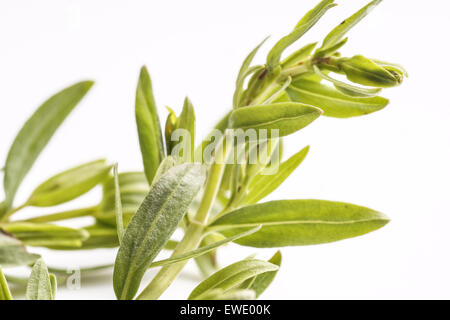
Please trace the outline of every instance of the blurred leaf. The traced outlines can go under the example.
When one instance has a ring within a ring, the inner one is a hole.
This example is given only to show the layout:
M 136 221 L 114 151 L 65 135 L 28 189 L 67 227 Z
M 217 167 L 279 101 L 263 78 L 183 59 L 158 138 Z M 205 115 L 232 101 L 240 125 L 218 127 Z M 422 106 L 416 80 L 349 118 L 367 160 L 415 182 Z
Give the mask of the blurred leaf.
M 378 111 L 384 108 L 389 102 L 388 100 L 382 97 L 359 98 L 351 97 L 340 92 L 329 86 L 314 81 L 304 80 L 297 80 L 286 90 L 292 101 L 299 102 L 315 106 L 323 110 L 325 116 L 340 118 L 346 118 L 365 115 Z
M 291 246 L 309 245 L 333 242 L 362 235 L 376 230 L 386 225 L 389 221 L 385 215 L 367 208 L 345 203 L 317 200 L 280 200 L 242 207 L 221 217 L 211 224 L 211 230 L 217 231 L 229 237 L 242 231 L 242 228 L 248 228 L 258 225 L 262 225 L 261 230 L 249 236 L 240 239 L 234 242 L 243 245 L 261 248 Z
M 279 137 L 285 136 L 293 133 L 307 126 L 321 115 L 322 111 L 315 107 L 299 103 L 286 103 L 278 103 L 260 106 L 243 107 L 233 111 L 230 117 L 230 128 L 247 130 L 248 129 L 252 129 L 256 130 L 258 135 L 261 129 L 267 130 L 267 138 L 271 138 L 271 134 L 270 130 L 276 129 L 279 130 Z
M 192 300 L 252 300 L 256 299 L 256 295 L 255 291 L 247 289 L 238 289 L 230 290 L 225 292 L 221 289 L 213 289 L 206 292 Z
M 314 55 L 315 58 L 320 58 L 330 56 L 334 54 L 342 47 L 347 43 L 348 39 L 349 38 L 344 38 L 344 39 L 340 41 L 334 45 L 329 47 L 325 49 L 321 49 L 316 51 Z
M 145 197 L 148 193 L 150 187 L 143 172 L 123 172 L 118 174 L 119 180 L 120 195 L 122 204 L 124 223 L 124 227 L 127 226 L 131 218 L 137 210 Z M 96 215 L 96 219 L 111 226 L 116 227 L 115 210 L 115 191 L 114 178 L 110 177 L 103 185 L 103 198 Z
M 180 154 L 185 162 L 194 162 L 195 140 L 195 115 L 194 108 L 190 100 L 186 96 L 184 103 L 183 109 L 179 117 L 179 124 L 178 129 L 183 129 L 188 131 L 190 135 L 190 141 L 184 141 L 184 136 L 179 143 L 184 144 L 184 151 L 190 151 L 185 154 Z
M 323 0 L 314 8 L 305 15 L 299 22 L 291 33 L 284 37 L 276 43 L 269 53 L 267 57 L 267 64 L 270 70 L 275 69 L 279 64 L 281 56 L 284 50 L 296 41 L 312 28 L 325 13 L 329 9 L 335 6 L 335 4 L 333 4 L 333 0 Z
M 97 160 L 68 170 L 54 176 L 40 185 L 35 189 L 27 202 L 28 205 L 42 207 L 58 205 L 72 200 L 84 194 L 89 191 L 107 178 L 111 169 L 111 166 L 107 164 L 105 160 Z
M 93 81 L 85 81 L 76 84 L 63 90 L 50 98 L 40 106 L 24 125 L 16 137 L 9 151 L 5 165 L 4 188 L 6 195 L 5 203 L 7 209 L 11 208 L 17 190 L 22 181 L 33 165 L 39 155 L 59 127 L 92 86 Z
M 152 85 L 150 77 L 146 67 L 142 66 L 137 87 L 135 109 L 139 140 L 146 178 L 150 185 L 153 180 L 153 178 L 160 163 L 164 157 L 164 148 L 160 123 L 153 95 Z
M 325 50 L 336 44 L 344 37 L 347 32 L 351 29 L 365 17 L 369 14 L 371 10 L 381 2 L 381 0 L 372 1 L 350 17 L 345 20 L 329 33 L 324 40 L 322 46 L 320 50 Z
M 179 120 L 175 113 L 171 108 L 167 107 L 166 108 L 168 109 L 169 113 L 166 119 L 165 128 L 165 135 L 166 151 L 167 155 L 170 155 L 175 144 L 172 140 L 171 142 L 172 135 L 173 133 L 178 127 Z
M 247 236 L 256 232 L 260 229 L 260 225 L 256 227 L 244 232 L 238 234 L 232 237 L 219 241 L 213 243 L 199 248 L 195 250 L 178 255 L 164 260 L 156 261 L 150 264 L 150 268 L 158 267 L 167 265 L 175 263 L 197 257 L 201 256 L 215 249 L 228 243 Z
M 50 277 L 47 267 L 45 263 L 42 259 L 39 259 L 34 265 L 30 276 L 26 292 L 26 300 L 54 300 L 55 298 L 53 293 L 54 291 Z
M 114 181 L 115 189 L 115 203 L 116 223 L 117 233 L 119 242 L 121 244 L 124 233 L 123 211 L 121 198 L 120 191 L 119 181 L 118 170 L 118 166 L 116 163 L 113 168 Z
M 131 299 L 135 296 L 142 278 L 145 272 L 156 256 L 163 248 L 181 221 L 194 197 L 203 185 L 206 174 L 202 165 L 196 164 L 184 164 L 172 168 L 155 183 L 139 209 L 133 217 L 125 232 L 122 244 L 117 255 L 114 271 L 114 287 L 116 295 L 119 299 Z
M 13 298 L 9 289 L 8 284 L 4 275 L 0 266 L 0 301 L 9 300 L 13 300 Z
M 249 185 L 249 191 L 244 201 L 245 203 L 250 204 L 256 203 L 271 193 L 278 188 L 293 171 L 302 163 L 306 156 L 309 150 L 309 145 L 284 162 L 280 164 L 278 170 L 275 174 L 271 175 L 264 175 L 260 174 L 256 175 L 254 179 L 252 179 Z
M 33 263 L 41 257 L 37 254 L 28 253 L 25 247 L 22 242 L 15 238 L 11 235 L 6 233 L 0 228 L 0 266 L 4 268 L 28 265 Z
M 193 290 L 188 299 L 190 300 L 194 300 L 201 296 L 205 297 L 205 294 L 215 289 L 223 290 L 223 292 L 235 288 L 248 279 L 263 273 L 277 270 L 279 267 L 268 262 L 254 259 L 246 259 L 228 266 L 218 271 L 203 281 Z
M 57 249 L 62 249 L 76 247 L 74 248 L 81 247 L 83 241 L 87 239 L 90 235 L 84 230 L 82 230 L 50 224 L 43 224 L 24 222 L 11 222 L 2 227 L 7 232 L 12 234 L 27 245 L 39 247 L 47 247 Z

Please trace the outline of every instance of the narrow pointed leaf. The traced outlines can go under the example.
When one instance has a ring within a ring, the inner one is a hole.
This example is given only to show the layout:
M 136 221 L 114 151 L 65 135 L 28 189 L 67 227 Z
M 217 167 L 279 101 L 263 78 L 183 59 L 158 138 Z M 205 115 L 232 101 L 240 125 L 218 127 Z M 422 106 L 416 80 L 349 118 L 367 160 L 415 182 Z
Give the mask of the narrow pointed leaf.
M 276 271 L 272 271 L 260 274 L 261 275 L 256 276 L 254 280 L 249 288 L 255 292 L 257 298 L 268 288 L 273 281 L 278 271 L 277 269 Z M 277 251 L 274 255 L 268 262 L 278 266 L 279 267 L 281 266 L 282 256 L 280 251 Z
M 220 289 L 225 292 L 228 290 L 235 288 L 248 279 L 263 273 L 277 270 L 278 266 L 265 261 L 253 259 L 246 259 L 228 266 L 218 271 L 203 281 L 193 290 L 188 299 L 193 300 L 209 291 L 216 289 Z
M 36 254 L 29 253 L 22 242 L 15 238 L 11 235 L 6 233 L 0 228 L 0 264 L 3 268 L 20 266 L 27 265 L 34 263 L 40 256 Z
M 240 69 L 236 82 L 236 87 L 235 92 L 233 98 L 233 108 L 237 108 L 239 105 L 243 90 L 243 85 L 246 77 L 251 73 L 256 72 L 257 68 L 261 68 L 261 66 L 257 66 L 250 68 L 252 62 L 254 57 L 259 49 L 268 38 L 267 36 L 257 47 L 253 49 L 245 59 Z
M 237 289 L 231 290 L 224 292 L 224 290 L 218 289 L 214 289 L 209 291 L 208 291 L 201 295 L 195 298 L 194 300 L 252 300 L 256 299 L 256 294 L 254 290 L 246 289 Z
M 119 243 L 121 243 L 123 238 L 124 232 L 123 211 L 121 198 L 120 191 L 120 186 L 118 172 L 118 167 L 116 163 L 113 168 L 114 181 L 115 191 L 115 204 L 116 222 L 117 232 Z
M 381 88 L 365 88 L 354 86 L 339 80 L 333 78 L 323 73 L 317 66 L 313 66 L 314 72 L 322 78 L 332 83 L 336 89 L 345 94 L 354 97 L 373 97 L 377 95 L 381 90 Z
M 121 199 L 123 212 L 124 226 L 125 228 L 127 226 L 131 218 L 137 210 L 145 197 L 147 195 L 150 188 L 145 175 L 143 172 L 123 172 L 118 174 L 119 180 L 120 195 Z M 103 185 L 103 198 L 96 215 L 97 220 L 114 227 L 116 227 L 115 205 L 115 190 L 114 177 L 110 177 Z
M 31 246 L 55 248 L 62 249 L 76 247 L 74 248 L 81 247 L 83 241 L 87 239 L 90 235 L 84 230 L 76 229 L 50 224 L 43 224 L 24 222 L 13 222 L 7 224 L 3 227 L 5 231 L 12 234 L 21 241 L 27 245 Z
M 190 135 L 190 141 L 184 141 L 183 142 L 184 138 L 179 142 L 185 145 L 184 150 L 187 153 L 180 155 L 185 162 L 193 162 L 194 158 L 195 144 L 195 124 L 196 124 L 194 108 L 190 100 L 186 97 L 184 104 L 183 109 L 179 117 L 179 124 L 178 128 L 186 130 Z
M 145 272 L 156 256 L 164 247 L 179 224 L 195 196 L 205 181 L 205 170 L 203 166 L 198 164 L 184 164 L 172 168 L 157 181 L 130 222 L 125 232 L 122 244 L 117 255 L 114 271 L 114 288 L 116 295 L 119 299 L 131 299 L 135 296 L 142 278 Z
M 186 260 L 193 258 L 198 257 L 228 243 L 247 236 L 256 232 L 260 229 L 260 225 L 256 227 L 244 232 L 238 234 L 220 241 L 218 241 L 200 248 L 180 255 L 167 259 L 153 262 L 149 267 L 152 268 L 171 264 Z
M 383 0 L 374 0 L 365 6 L 353 15 L 345 20 L 329 33 L 324 40 L 322 47 L 324 49 L 328 48 L 334 45 L 340 41 L 350 29 L 351 29 L 373 10 L 373 8 L 379 4 Z
M 323 110 L 325 116 L 340 118 L 346 118 L 365 115 L 381 110 L 388 104 L 389 100 L 382 97 L 368 97 L 370 98 L 353 97 L 346 95 L 327 85 L 313 81 L 299 79 L 293 82 L 290 87 L 286 90 L 292 101 L 303 103 L 315 106 Z
M 164 148 L 160 123 L 154 99 L 152 85 L 150 77 L 146 67 L 145 66 L 141 68 L 136 94 L 135 112 L 140 145 L 144 167 L 144 169 L 149 185 L 151 183 L 158 167 L 164 156 Z
M 249 129 L 253 129 L 257 131 L 262 130 L 268 130 L 267 137 L 270 138 L 272 129 L 279 130 L 279 136 L 282 137 L 293 133 L 307 126 L 321 115 L 322 111 L 318 108 L 300 103 L 291 103 L 278 103 L 260 106 L 245 107 L 234 110 L 230 117 L 230 124 L 232 128 L 245 130 Z
M 52 300 L 56 299 L 57 285 L 57 279 L 55 275 L 53 274 L 49 274 L 51 287 L 52 291 L 51 290 L 52 296 Z
M 40 258 L 34 265 L 31 273 L 27 287 L 26 294 L 26 300 L 54 300 L 52 284 L 49 273 L 45 262 Z
M 259 174 L 250 182 L 249 187 L 249 191 L 244 201 L 244 202 L 248 204 L 252 204 L 256 203 L 271 193 L 278 188 L 295 169 L 302 163 L 306 156 L 309 150 L 309 146 L 303 149 L 294 155 L 284 162 L 280 164 L 278 170 L 275 174 L 271 175 L 265 175 Z
M 267 63 L 268 67 L 272 70 L 278 66 L 280 61 L 281 56 L 284 50 L 296 41 L 301 37 L 314 26 L 325 13 L 329 9 L 335 6 L 335 4 L 333 4 L 333 0 L 325 0 L 320 2 L 317 6 L 307 13 L 300 21 L 292 32 L 278 41 L 268 54 L 267 59 Z
M 84 81 L 76 84 L 63 90 L 44 102 L 28 120 L 24 125 L 16 137 L 9 151 L 5 165 L 4 188 L 6 195 L 6 208 L 10 209 L 19 186 L 31 168 L 41 152 L 59 127 L 92 86 L 94 82 L 88 81 Z
M 389 222 L 388 218 L 383 214 L 367 208 L 345 203 L 317 200 L 279 200 L 243 207 L 227 214 L 212 223 L 211 228 L 227 236 L 231 236 L 240 232 L 243 228 L 247 228 L 258 225 L 262 225 L 261 230 L 247 237 L 236 240 L 235 242 L 242 245 L 262 248 L 269 247 L 275 247 L 309 245 L 333 242 L 362 235 L 381 228 Z
M 35 189 L 27 202 L 28 205 L 42 207 L 58 205 L 72 200 L 86 193 L 107 178 L 111 169 L 111 166 L 107 164 L 105 160 L 100 160 L 88 163 L 68 170 L 54 176 L 43 183 Z
M 7 281 L 2 271 L 1 266 L 0 269 L 0 301 L 9 300 L 13 300 L 13 298 L 9 289 Z
M 172 135 L 173 133 L 178 127 L 179 120 L 174 111 L 170 108 L 166 106 L 166 107 L 169 112 L 169 113 L 166 119 L 165 128 L 165 137 L 166 151 L 167 155 L 170 155 L 175 144 L 171 139 L 172 139 Z
M 285 68 L 291 67 L 298 64 L 303 62 L 306 58 L 308 58 L 318 43 L 316 42 L 307 45 L 293 53 L 281 62 L 282 67 Z

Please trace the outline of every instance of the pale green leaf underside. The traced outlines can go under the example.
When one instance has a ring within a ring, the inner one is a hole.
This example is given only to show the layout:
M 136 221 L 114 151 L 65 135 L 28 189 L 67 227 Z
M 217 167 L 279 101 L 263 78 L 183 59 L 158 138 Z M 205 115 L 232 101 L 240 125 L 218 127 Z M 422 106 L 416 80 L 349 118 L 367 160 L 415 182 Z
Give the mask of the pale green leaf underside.
M 34 263 L 40 256 L 36 254 L 28 253 L 25 247 L 22 242 L 11 236 L 5 233 L 0 229 L 0 266 L 4 268 L 20 266 L 27 265 Z
M 46 265 L 42 259 L 40 259 L 34 264 L 28 283 L 26 293 L 26 300 L 54 300 L 53 290 L 52 286 L 52 282 Z
M 114 288 L 116 295 L 119 299 L 132 299 L 136 293 L 143 275 L 156 256 L 163 248 L 179 224 L 193 199 L 204 182 L 206 173 L 204 167 L 198 164 L 183 164 L 172 168 L 163 175 L 152 187 L 149 193 L 127 227 L 116 259 L 114 271 Z

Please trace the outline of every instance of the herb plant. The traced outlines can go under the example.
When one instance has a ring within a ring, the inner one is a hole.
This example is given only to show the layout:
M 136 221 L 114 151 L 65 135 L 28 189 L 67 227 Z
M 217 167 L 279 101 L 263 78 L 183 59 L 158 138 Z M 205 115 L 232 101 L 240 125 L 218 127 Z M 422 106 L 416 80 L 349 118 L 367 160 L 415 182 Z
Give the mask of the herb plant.
M 297 132 L 321 116 L 346 118 L 366 115 L 384 108 L 389 101 L 378 95 L 382 89 L 399 85 L 407 73 L 399 65 L 361 56 L 343 57 L 337 52 L 347 41 L 346 34 L 382 0 L 374 0 L 334 28 L 320 44 L 307 44 L 282 60 L 283 53 L 317 23 L 320 18 L 335 5 L 333 0 L 324 0 L 305 15 L 290 33 L 277 42 L 269 52 L 265 65 L 252 65 L 252 60 L 263 43 L 259 44 L 246 58 L 238 74 L 231 110 L 219 121 L 211 134 L 195 147 L 195 115 L 192 103 L 186 98 L 180 116 L 170 109 L 163 128 L 159 120 L 148 70 L 143 66 L 139 77 L 135 105 L 136 120 L 144 172 L 118 172 L 118 167 L 101 160 L 90 162 L 55 175 L 37 187 L 24 204 L 13 206 L 16 192 L 42 150 L 55 132 L 92 86 L 90 81 L 80 82 L 56 94 L 42 104 L 21 129 L 10 148 L 3 171 L 5 198 L 0 205 L 0 265 L 3 269 L 19 266 L 28 266 L 32 268 L 29 280 L 6 276 L 0 268 L 0 299 L 13 299 L 7 283 L 27 284 L 27 299 L 55 299 L 57 282 L 64 280 L 61 271 L 47 267 L 40 256 L 28 251 L 28 247 L 42 247 L 58 250 L 81 250 L 119 247 L 114 265 L 91 268 L 114 267 L 113 286 L 118 299 L 157 299 L 172 283 L 188 261 L 194 259 L 205 278 L 189 295 L 188 299 L 253 299 L 259 297 L 272 282 L 281 264 L 281 252 L 277 250 L 269 262 L 249 257 L 220 269 L 216 259 L 218 248 L 231 242 L 255 248 L 275 248 L 328 243 L 358 236 L 377 230 L 390 222 L 386 216 L 371 209 L 351 204 L 319 200 L 291 200 L 261 201 L 272 192 L 301 164 L 310 149 L 305 147 L 285 161 L 281 161 L 282 137 Z M 102 201 L 94 206 L 39 216 L 25 220 L 13 219 L 15 213 L 28 206 L 49 208 L 75 199 L 99 185 L 103 188 Z M 96 222 L 83 228 L 60 227 L 56 222 L 86 216 L 93 217 Z M 155 277 L 139 292 L 143 276 L 148 268 L 161 267 Z M 170 259 L 156 260 L 162 250 L 173 251 Z M 178 241 L 171 239 L 176 229 L 184 230 L 184 236 Z M 241 141 L 234 133 L 248 130 L 256 134 L 245 134 Z M 255 153 L 257 162 L 249 161 Z

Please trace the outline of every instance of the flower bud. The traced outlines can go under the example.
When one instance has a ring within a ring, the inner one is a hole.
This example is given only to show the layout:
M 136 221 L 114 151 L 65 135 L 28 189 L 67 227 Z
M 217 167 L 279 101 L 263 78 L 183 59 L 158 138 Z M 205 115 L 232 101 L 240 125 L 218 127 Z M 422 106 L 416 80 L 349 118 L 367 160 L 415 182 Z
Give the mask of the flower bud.
M 348 79 L 353 82 L 364 85 L 375 87 L 392 87 L 400 84 L 403 79 L 403 73 L 400 69 L 390 65 L 383 66 L 371 60 L 360 55 L 357 55 L 351 58 L 342 58 L 338 60 L 338 66 L 341 71 L 345 73 Z

